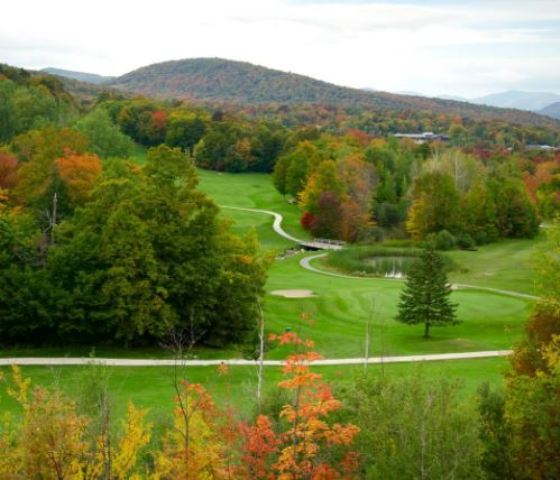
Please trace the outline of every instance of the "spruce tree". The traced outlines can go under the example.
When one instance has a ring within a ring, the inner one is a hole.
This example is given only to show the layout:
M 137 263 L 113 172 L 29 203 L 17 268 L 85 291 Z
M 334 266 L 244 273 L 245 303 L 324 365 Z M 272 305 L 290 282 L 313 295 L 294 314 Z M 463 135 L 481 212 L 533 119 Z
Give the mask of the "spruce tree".
M 403 291 L 401 293 L 396 320 L 403 323 L 410 324 L 424 323 L 425 327 L 424 337 L 428 338 L 430 334 L 430 326 L 457 324 L 455 311 L 458 306 L 450 301 L 451 287 L 447 278 L 442 257 L 432 248 L 428 248 L 422 252 L 419 258 L 410 268 Z

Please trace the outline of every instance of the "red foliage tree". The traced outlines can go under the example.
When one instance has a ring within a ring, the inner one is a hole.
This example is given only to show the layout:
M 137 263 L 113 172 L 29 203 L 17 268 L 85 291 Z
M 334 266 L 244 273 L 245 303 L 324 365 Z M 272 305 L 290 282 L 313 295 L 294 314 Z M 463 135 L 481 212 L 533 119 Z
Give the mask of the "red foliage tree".
M 13 188 L 17 184 L 18 176 L 18 169 L 19 165 L 16 157 L 4 151 L 0 151 L 0 189 L 5 189 L 7 190 Z

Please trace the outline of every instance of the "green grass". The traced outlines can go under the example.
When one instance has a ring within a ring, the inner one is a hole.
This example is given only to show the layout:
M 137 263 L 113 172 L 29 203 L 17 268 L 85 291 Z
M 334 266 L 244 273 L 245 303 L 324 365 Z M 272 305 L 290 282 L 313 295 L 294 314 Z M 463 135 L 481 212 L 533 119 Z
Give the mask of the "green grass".
M 200 188 L 210 196 L 220 205 L 269 210 L 279 213 L 284 216 L 283 229 L 295 237 L 304 239 L 309 238 L 308 233 L 300 226 L 299 219 L 301 212 L 297 206 L 289 204 L 274 188 L 271 175 L 254 173 L 238 174 L 216 172 L 198 169 Z M 232 218 L 236 223 L 235 228 L 240 232 L 255 228 L 263 245 L 269 248 L 287 248 L 293 246 L 293 242 L 281 238 L 272 231 L 273 217 L 265 214 L 243 212 L 223 209 L 223 215 Z
M 533 267 L 534 257 L 539 246 L 545 239 L 543 234 L 536 239 L 518 240 L 504 240 L 493 244 L 481 246 L 475 251 L 458 250 L 442 252 L 444 256 L 450 259 L 450 267 L 449 278 L 452 283 L 466 284 L 489 288 L 506 290 L 535 295 L 535 273 Z M 372 245 L 354 247 L 343 251 L 330 253 L 328 258 L 319 262 L 322 269 L 332 270 L 354 275 L 377 275 L 375 268 L 366 264 L 362 259 L 391 253 L 395 256 L 404 256 L 407 249 Z
M 533 268 L 534 257 L 539 246 L 546 238 L 542 234 L 535 239 L 519 240 L 506 240 L 492 244 L 479 247 L 477 251 L 459 251 L 445 252 L 459 265 L 459 269 L 453 272 L 450 276 L 452 282 L 516 291 L 535 295 L 535 272 Z
M 174 388 L 174 369 L 170 367 L 104 367 L 107 375 L 110 394 L 114 403 L 114 418 L 122 418 L 129 400 L 136 405 L 150 409 L 150 419 L 154 419 L 170 416 L 173 408 Z M 465 360 L 408 364 L 369 365 L 367 375 L 383 375 L 397 378 L 405 376 L 424 376 L 428 378 L 440 377 L 460 382 L 462 386 L 461 394 L 467 399 L 471 398 L 480 383 L 487 381 L 496 386 L 503 385 L 502 374 L 507 370 L 507 361 L 502 358 L 491 359 Z M 179 372 L 192 382 L 202 383 L 212 394 L 219 405 L 231 404 L 238 408 L 243 415 L 253 412 L 256 383 L 255 369 L 251 367 L 231 367 L 227 376 L 218 376 L 216 367 L 198 367 Z M 22 367 L 23 376 L 30 378 L 34 385 L 52 386 L 59 387 L 69 395 L 75 398 L 80 396 L 91 375 L 91 369 L 100 367 L 83 366 L 85 367 Z M 314 371 L 321 373 L 339 389 L 349 385 L 356 376 L 364 374 L 364 366 L 346 366 L 344 367 L 315 367 Z M 265 392 L 272 396 L 276 390 L 276 385 L 282 376 L 280 369 L 275 367 L 265 368 Z M 0 412 L 11 411 L 17 412 L 17 405 L 6 395 L 4 387 L 0 387 Z M 0 368 L 0 372 L 9 376 L 9 368 Z
M 316 341 L 318 351 L 332 358 L 353 357 L 363 355 L 364 334 L 366 322 L 369 318 L 371 323 L 372 355 L 382 354 L 387 355 L 509 349 L 521 335 L 523 324 L 533 306 L 531 301 L 475 290 L 461 290 L 453 292 L 452 300 L 459 304 L 458 317 L 461 321 L 460 325 L 444 327 L 435 327 L 429 340 L 422 339 L 422 326 L 409 326 L 395 322 L 399 294 L 403 285 L 402 281 L 377 278 L 365 278 L 349 279 L 317 274 L 302 269 L 298 263 L 300 255 L 275 263 L 271 268 L 267 291 L 286 289 L 310 289 L 316 294 L 313 298 L 291 299 L 270 295 L 266 297 L 265 309 L 268 328 L 279 332 L 287 327 L 301 331 L 303 335 Z M 304 311 L 312 313 L 313 326 L 302 322 L 299 314 Z M 272 350 L 269 356 L 276 357 L 282 353 Z

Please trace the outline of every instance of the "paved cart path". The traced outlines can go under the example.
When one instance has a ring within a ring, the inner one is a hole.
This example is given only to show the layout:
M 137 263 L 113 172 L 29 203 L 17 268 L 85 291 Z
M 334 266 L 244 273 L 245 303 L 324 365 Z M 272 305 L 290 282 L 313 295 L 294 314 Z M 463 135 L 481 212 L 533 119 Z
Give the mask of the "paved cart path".
M 122 359 L 100 358 L 93 359 L 89 357 L 76 358 L 66 357 L 51 358 L 39 357 L 23 357 L 21 358 L 0 358 L 0 366 L 18 365 L 23 366 L 64 366 L 101 365 L 123 367 L 160 367 L 180 365 L 190 367 L 201 367 L 225 365 L 234 366 L 257 366 L 257 361 L 241 359 L 183 360 L 161 359 Z M 490 358 L 507 356 L 513 353 L 509 350 L 494 350 L 490 351 L 432 354 L 369 357 L 366 361 L 365 357 L 334 359 L 323 359 L 312 362 L 312 366 L 333 366 L 395 363 L 406 363 L 451 360 Z M 285 360 L 265 360 L 263 365 L 279 367 L 285 364 Z

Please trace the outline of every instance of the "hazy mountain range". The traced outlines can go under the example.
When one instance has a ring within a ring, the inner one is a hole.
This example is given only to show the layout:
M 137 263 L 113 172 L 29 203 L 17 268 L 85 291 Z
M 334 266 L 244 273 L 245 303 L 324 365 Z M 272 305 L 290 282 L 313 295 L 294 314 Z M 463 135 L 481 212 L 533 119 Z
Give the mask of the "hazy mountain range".
M 50 68 L 42 71 L 63 77 L 131 92 L 162 98 L 166 97 L 244 103 L 313 103 L 343 105 L 394 111 L 415 110 L 426 110 L 480 119 L 498 119 L 526 124 L 559 126 L 556 122 L 534 113 L 560 100 L 560 95 L 525 92 L 505 92 L 476 99 L 466 99 L 451 96 L 429 97 L 413 92 L 398 94 L 367 89 L 357 89 L 339 86 L 304 76 L 272 69 L 247 63 L 216 58 L 198 58 L 164 62 L 142 67 L 119 77 L 105 77 L 100 75 Z M 543 113 L 553 116 L 558 110 L 552 109 Z
M 48 67 L 41 70 L 43 72 L 50 74 L 64 77 L 77 80 L 94 84 L 101 84 L 106 83 L 114 79 L 115 77 L 108 76 L 104 76 L 92 73 L 79 72 L 51 67 Z
M 550 116 L 554 118 L 560 119 L 558 111 L 558 102 L 560 102 L 560 95 L 554 93 L 546 92 L 508 91 L 504 91 L 480 97 L 470 98 L 443 94 L 433 97 L 438 98 L 472 103 L 473 104 L 491 106 L 501 108 L 510 108 L 530 111 Z M 405 94 L 413 94 L 419 96 L 430 96 L 417 92 L 403 92 L 398 93 Z

